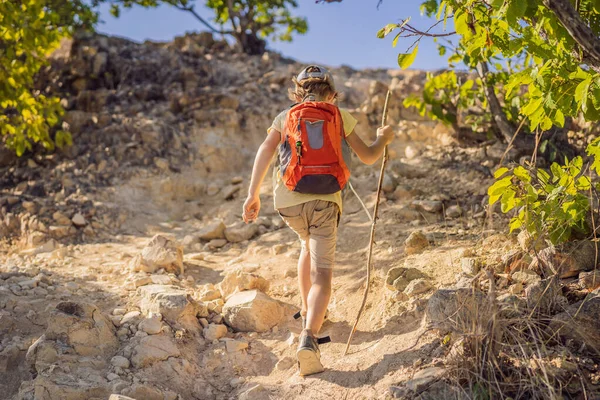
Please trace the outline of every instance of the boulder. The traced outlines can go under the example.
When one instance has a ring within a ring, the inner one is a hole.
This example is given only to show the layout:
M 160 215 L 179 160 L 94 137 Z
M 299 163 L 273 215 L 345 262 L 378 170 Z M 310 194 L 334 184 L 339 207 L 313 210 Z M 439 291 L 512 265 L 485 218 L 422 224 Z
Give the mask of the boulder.
M 409 283 L 413 280 L 426 277 L 420 270 L 415 268 L 395 267 L 389 270 L 386 275 L 386 285 L 388 289 L 393 290 L 400 291 L 404 291 Z
M 156 235 L 142 251 L 140 255 L 136 256 L 130 263 L 130 268 L 134 271 L 141 271 L 153 273 L 160 269 L 164 269 L 179 274 L 184 274 L 183 254 L 183 250 L 182 246 L 172 240 L 160 235 Z
M 552 335 L 557 335 L 564 340 L 572 339 L 580 343 L 584 343 L 600 355 L 600 296 L 590 296 L 581 301 L 569 306 L 561 313 L 554 316 L 549 325 L 549 330 Z
M 181 354 L 174 342 L 168 337 L 164 335 L 150 335 L 142 338 L 139 343 L 133 350 L 132 363 L 136 368 L 143 368 L 153 364 L 158 361 L 162 361 L 166 360 L 170 357 L 179 357 Z
M 223 308 L 223 313 L 225 320 L 229 326 L 238 331 L 251 332 L 264 332 L 269 330 L 279 323 L 284 319 L 284 310 L 280 303 L 261 292 L 257 290 L 251 290 L 233 294 L 227 301 Z
M 58 303 L 48 319 L 48 327 L 45 335 L 47 340 L 52 340 L 59 341 L 73 348 L 76 353 L 83 356 L 92 356 L 111 357 L 118 348 L 118 340 L 115 335 L 115 329 L 113 324 L 110 319 L 101 312 L 95 305 L 81 302 L 73 302 L 68 301 Z
M 242 222 L 238 222 L 226 228 L 224 233 L 226 238 L 229 242 L 236 243 L 245 241 L 250 239 L 256 235 L 259 231 L 259 224 L 246 224 Z
M 474 326 L 485 327 L 487 323 L 487 318 L 490 313 L 490 308 L 486 300 L 485 294 L 480 291 L 475 291 L 469 288 L 459 288 L 455 289 L 441 289 L 434 292 L 427 302 L 426 311 L 426 317 L 429 323 L 439 330 L 452 331 L 460 333 L 468 332 L 472 332 Z
M 429 246 L 429 242 L 426 236 L 420 231 L 413 231 L 405 241 L 404 243 L 405 247 L 405 252 L 409 255 L 421 253 L 423 250 Z
M 247 272 L 237 269 L 227 274 L 221 283 L 217 284 L 217 288 L 220 292 L 222 297 L 226 299 L 232 294 L 246 290 L 256 289 L 262 292 L 268 291 L 270 284 L 266 279 L 256 274 Z
M 139 288 L 138 293 L 141 297 L 140 307 L 142 312 L 146 315 L 155 314 L 161 314 L 163 318 L 171 325 L 180 326 L 192 332 L 199 333 L 200 327 L 196 316 L 205 317 L 209 315 L 205 305 L 196 301 L 183 290 L 175 286 L 169 285 L 147 285 Z
M 206 241 L 210 241 L 216 239 L 224 239 L 226 234 L 224 234 L 226 227 L 222 220 L 217 220 L 219 221 L 214 221 L 202 228 L 198 233 L 198 237 L 202 240 Z

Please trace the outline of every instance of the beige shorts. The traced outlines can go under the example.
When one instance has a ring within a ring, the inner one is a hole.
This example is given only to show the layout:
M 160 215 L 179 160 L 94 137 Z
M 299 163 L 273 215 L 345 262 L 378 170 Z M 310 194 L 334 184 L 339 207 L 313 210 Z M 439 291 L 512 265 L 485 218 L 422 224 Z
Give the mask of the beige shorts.
M 320 268 L 332 269 L 334 264 L 337 235 L 337 229 L 340 215 L 338 205 L 332 202 L 321 200 L 314 200 L 295 206 L 277 209 L 279 213 L 288 226 L 299 236 L 304 251 L 310 251 L 311 265 Z

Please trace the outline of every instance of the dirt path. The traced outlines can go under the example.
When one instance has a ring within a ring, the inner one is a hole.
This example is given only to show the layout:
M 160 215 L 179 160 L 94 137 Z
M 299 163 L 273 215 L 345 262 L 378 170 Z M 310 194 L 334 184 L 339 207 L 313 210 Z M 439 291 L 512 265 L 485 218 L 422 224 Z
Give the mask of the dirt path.
M 386 273 L 390 268 L 404 266 L 420 269 L 433 289 L 452 285 L 460 271 L 460 254 L 480 237 L 482 229 L 466 218 L 445 219 L 438 214 L 420 210 L 412 204 L 419 199 L 438 199 L 440 193 L 448 199 L 448 189 L 429 178 L 403 178 L 390 171 L 399 180 L 415 189 L 408 198 L 400 199 L 390 193 L 381 205 L 374 254 L 374 278 L 366 310 L 355 334 L 350 353 L 344 357 L 343 350 L 364 291 L 366 255 L 370 223 L 356 200 L 348 193 L 345 200 L 346 209 L 340 226 L 329 318 L 321 333 L 332 337 L 332 344 L 322 345 L 322 358 L 326 369 L 325 373 L 306 378 L 298 377 L 294 356 L 301 324 L 291 318 L 300 303 L 295 270 L 300 247 L 295 235 L 281 223 L 273 207 L 268 182 L 263 189 L 261 215 L 270 221 L 271 228 L 251 241 L 227 244 L 218 249 L 207 249 L 204 244 L 188 244 L 185 249 L 185 275 L 171 278 L 174 284 L 192 291 L 203 285 L 219 283 L 228 272 L 239 269 L 260 275 L 270 282 L 269 295 L 283 304 L 286 311 L 286 321 L 266 333 L 235 334 L 235 338 L 249 342 L 248 351 L 233 354 L 223 353 L 219 346 L 197 343 L 189 348 L 200 353 L 185 356 L 198 365 L 206 385 L 205 398 L 233 398 L 242 394 L 249 398 L 369 399 L 386 397 L 390 386 L 411 379 L 418 366 L 434 365 L 445 351 L 434 334 L 425 331 L 423 319 L 426 300 L 431 291 L 407 299 L 393 300 L 394 292 L 385 287 Z M 4 301 L 27 301 L 27 319 L 11 317 L 3 332 L 20 332 L 17 339 L 4 340 L 4 347 L 20 340 L 24 349 L 44 332 L 50 308 L 59 301 L 80 300 L 92 303 L 108 315 L 118 308 L 135 309 L 138 302 L 127 263 L 157 234 L 168 235 L 185 244 L 187 235 L 193 234 L 215 218 L 230 224 L 238 221 L 246 182 L 231 201 L 223 201 L 222 194 L 190 201 L 177 195 L 181 187 L 193 192 L 192 181 L 186 187 L 185 173 L 133 180 L 127 184 L 98 193 L 98 200 L 105 205 L 122 211 L 124 223 L 117 234 L 97 238 L 94 242 L 68 246 L 58 251 L 32 256 L 19 256 L 16 249 L 9 249 L 6 258 L 7 271 L 26 271 L 29 276 L 45 272 L 53 289 Z M 354 185 L 371 209 L 375 198 L 371 188 L 375 169 L 359 169 Z M 404 252 L 404 241 L 416 228 L 428 235 L 431 246 L 422 253 L 408 256 Z M 22 354 L 14 364 L 18 366 L 3 383 L 14 394 L 21 380 L 29 380 Z M 458 191 L 450 196 L 458 203 L 465 187 L 473 182 L 450 182 L 446 186 Z M 150 373 L 142 382 L 157 384 Z M 221 177 L 218 184 L 224 186 L 231 177 Z M 448 176 L 451 172 L 442 168 L 437 176 Z

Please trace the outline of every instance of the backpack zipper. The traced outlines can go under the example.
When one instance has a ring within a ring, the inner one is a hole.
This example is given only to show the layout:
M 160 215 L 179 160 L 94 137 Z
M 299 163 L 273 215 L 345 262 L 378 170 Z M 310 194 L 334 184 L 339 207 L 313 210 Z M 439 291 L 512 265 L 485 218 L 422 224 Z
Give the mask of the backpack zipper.
M 298 159 L 298 165 L 301 165 L 302 149 L 302 142 L 301 140 L 297 140 L 296 143 L 296 148 Z M 301 124 L 302 118 L 300 118 L 298 122 L 298 129 L 299 137 L 301 137 Z

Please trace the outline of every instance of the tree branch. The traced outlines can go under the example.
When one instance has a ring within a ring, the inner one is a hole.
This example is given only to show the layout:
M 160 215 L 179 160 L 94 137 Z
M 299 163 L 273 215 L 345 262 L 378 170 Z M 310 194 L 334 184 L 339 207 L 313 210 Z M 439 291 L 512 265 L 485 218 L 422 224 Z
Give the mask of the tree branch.
M 508 120 L 502 109 L 499 101 L 495 93 L 493 85 L 488 82 L 487 77 L 489 70 L 486 62 L 479 62 L 477 65 L 477 71 L 483 85 L 485 95 L 488 101 L 493 120 L 507 144 L 511 141 L 515 128 Z
M 578 12 L 574 9 L 569 0 L 543 0 L 543 4 L 554 13 L 557 18 L 573 38 L 581 47 L 586 55 L 585 59 L 590 59 L 589 63 L 593 62 L 595 66 L 600 66 L 600 38 L 594 34 L 592 30 L 582 19 Z
M 173 6 L 182 11 L 186 11 L 189 12 L 197 19 L 203 24 L 211 30 L 212 32 L 222 34 L 233 34 L 233 31 L 228 31 L 218 30 L 211 25 L 204 19 L 195 11 L 193 6 L 184 7 L 179 5 L 173 4 L 175 5 Z

